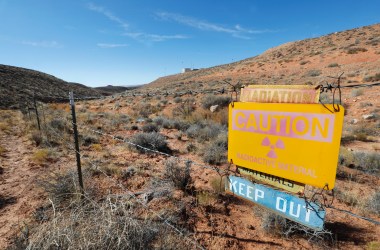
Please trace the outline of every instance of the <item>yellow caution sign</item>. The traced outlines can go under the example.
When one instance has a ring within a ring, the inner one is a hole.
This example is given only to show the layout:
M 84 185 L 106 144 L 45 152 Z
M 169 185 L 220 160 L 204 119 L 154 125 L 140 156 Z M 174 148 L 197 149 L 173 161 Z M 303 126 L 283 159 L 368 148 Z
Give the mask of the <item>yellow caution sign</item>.
M 248 85 L 250 86 L 241 89 L 240 102 L 248 102 L 271 103 L 305 103 L 311 104 L 319 102 L 320 91 L 319 87 L 304 85 Z
M 334 188 L 344 113 L 344 108 L 340 105 L 340 112 L 331 113 L 332 105 L 309 104 L 305 105 L 295 104 L 251 103 L 236 102 L 230 105 L 229 114 L 228 159 L 234 164 L 265 173 L 302 183 L 322 188 L 326 186 L 330 189 Z

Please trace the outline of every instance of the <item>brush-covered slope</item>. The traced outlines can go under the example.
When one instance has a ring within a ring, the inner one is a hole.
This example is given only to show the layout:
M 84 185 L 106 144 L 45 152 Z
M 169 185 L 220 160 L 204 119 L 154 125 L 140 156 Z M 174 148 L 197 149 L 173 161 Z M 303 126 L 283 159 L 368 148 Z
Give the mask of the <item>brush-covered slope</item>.
M 39 100 L 44 101 L 51 100 L 50 96 L 61 97 L 67 98 L 69 91 L 74 91 L 75 97 L 94 96 L 100 96 L 99 92 L 93 89 L 77 83 L 69 83 L 50 75 L 38 71 L 17 67 L 0 64 L 0 108 L 18 108 L 20 104 L 24 105 L 26 102 L 30 102 L 32 99 L 34 94 L 39 97 Z
M 176 85 L 179 89 L 181 85 L 196 87 L 202 87 L 223 86 L 218 83 L 227 80 L 233 82 L 241 81 L 244 84 L 256 83 L 261 84 L 319 84 L 331 79 L 327 76 L 337 76 L 344 72 L 343 84 L 352 83 L 359 83 L 376 81 L 380 81 L 380 24 L 373 25 L 335 33 L 315 38 L 300 41 L 290 42 L 268 50 L 261 55 L 253 57 L 237 62 L 180 74 L 173 75 L 160 78 L 149 84 L 148 87 L 169 89 Z

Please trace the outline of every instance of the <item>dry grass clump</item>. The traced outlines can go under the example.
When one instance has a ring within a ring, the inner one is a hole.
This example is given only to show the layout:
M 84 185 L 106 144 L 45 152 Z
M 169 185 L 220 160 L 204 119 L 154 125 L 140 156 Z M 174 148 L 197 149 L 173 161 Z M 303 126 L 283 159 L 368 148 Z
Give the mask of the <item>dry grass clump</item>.
M 363 95 L 364 92 L 363 89 L 359 88 L 355 89 L 352 89 L 351 93 L 351 97 L 355 97 Z
M 58 207 L 62 207 L 63 205 L 71 203 L 77 196 L 78 192 L 78 176 L 77 172 L 72 170 L 66 173 L 53 172 L 38 180 L 37 182 L 39 186 L 43 188 L 43 189 Z
M 227 135 L 226 133 L 222 133 L 213 141 L 205 146 L 203 152 L 203 161 L 206 163 L 210 164 L 219 165 L 227 161 L 227 156 L 228 140 Z
M 340 150 L 339 161 L 340 165 L 345 165 L 349 167 L 358 169 L 362 171 L 370 174 L 379 175 L 380 169 L 380 156 L 378 153 L 358 152 L 353 152 L 346 149 L 342 147 Z
M 258 207 L 254 207 L 254 212 L 257 216 L 262 218 L 262 225 L 261 223 L 262 230 L 268 234 L 289 238 L 299 236 L 307 238 L 311 242 L 317 245 L 321 246 L 325 248 L 330 248 L 334 243 L 333 234 L 329 231 L 325 230 L 317 231 L 297 223 L 289 220 L 281 216 L 271 212 Z
M 31 139 L 35 144 L 37 147 L 40 146 L 43 141 L 43 139 L 42 135 L 40 131 L 33 131 L 31 134 Z
M 340 201 L 346 204 L 346 205 L 354 207 L 354 206 L 358 206 L 360 203 L 360 199 L 361 197 L 354 191 L 349 191 L 343 188 L 342 189 L 337 187 L 334 190 L 336 198 Z
M 8 123 L 4 122 L 0 122 L 0 130 L 7 134 L 10 134 L 12 131 L 11 127 Z
M 188 189 L 191 182 L 191 178 L 190 173 L 191 162 L 187 162 L 186 161 L 185 166 L 181 166 L 178 160 L 174 158 L 169 158 L 165 163 L 165 175 L 174 185 L 176 187 L 180 189 L 185 191 Z
M 369 212 L 378 215 L 380 215 L 380 190 L 377 190 L 366 202 L 364 205 L 364 209 Z
M 108 197 L 101 202 L 97 202 L 93 200 L 88 200 L 84 204 L 54 214 L 51 220 L 35 227 L 31 228 L 29 237 L 24 240 L 23 249 L 192 249 L 192 245 L 186 241 L 186 238 L 177 234 L 162 223 L 145 217 L 139 218 L 135 213 L 134 204 L 130 201 L 120 198 L 120 199 Z
M 6 152 L 6 148 L 1 145 L 0 146 L 0 158 L 2 155 L 3 157 Z
M 49 163 L 49 162 L 53 162 L 56 158 L 56 156 L 54 152 L 50 149 L 40 149 L 36 151 L 35 151 L 32 156 L 31 158 L 34 163 L 39 165 L 43 165 Z

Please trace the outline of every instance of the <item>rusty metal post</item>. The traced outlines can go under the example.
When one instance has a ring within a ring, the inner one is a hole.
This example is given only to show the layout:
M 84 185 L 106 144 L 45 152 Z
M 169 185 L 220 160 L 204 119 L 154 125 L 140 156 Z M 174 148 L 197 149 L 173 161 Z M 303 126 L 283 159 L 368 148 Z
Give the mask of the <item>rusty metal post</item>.
M 77 168 L 79 183 L 81 191 L 80 189 L 80 191 L 82 195 L 82 199 L 84 194 L 84 189 L 82 175 L 81 164 L 79 146 L 78 133 L 77 129 L 76 118 L 75 109 L 74 96 L 73 92 L 70 92 L 69 95 L 71 110 L 72 115 L 72 119 L 74 134 L 75 148 L 76 154 Z
M 36 115 L 37 122 L 39 131 L 41 131 L 40 119 L 39 118 L 38 109 L 37 107 L 35 95 L 33 97 L 34 107 Z

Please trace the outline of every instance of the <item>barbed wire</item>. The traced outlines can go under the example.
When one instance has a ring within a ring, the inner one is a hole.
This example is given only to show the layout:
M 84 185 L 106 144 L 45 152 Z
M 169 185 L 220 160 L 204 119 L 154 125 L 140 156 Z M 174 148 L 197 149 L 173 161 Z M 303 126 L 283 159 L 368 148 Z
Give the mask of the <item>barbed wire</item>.
M 93 169 L 100 172 L 104 175 L 109 179 L 111 180 L 120 188 L 139 203 L 145 208 L 151 212 L 161 220 L 165 224 L 171 228 L 195 246 L 200 249 L 204 250 L 205 248 L 198 242 L 189 238 L 182 230 L 175 226 L 171 223 L 170 222 L 168 218 L 165 218 L 161 215 L 150 209 L 145 202 L 138 198 L 134 193 L 129 190 L 121 183 L 108 175 L 98 166 L 95 164 L 91 162 L 89 162 L 89 163 Z M 61 136 L 55 131 L 49 128 L 50 131 L 52 132 L 62 140 L 67 146 L 69 148 L 80 155 L 83 159 L 83 155 L 79 152 L 71 145 L 66 142 L 66 139 Z
M 202 164 L 180 157 L 176 156 L 163 152 L 154 149 L 148 148 L 138 144 L 132 142 L 124 138 L 120 138 L 119 136 L 115 136 L 111 134 L 103 132 L 99 130 L 95 130 L 86 126 L 82 125 L 76 124 L 79 128 L 84 129 L 102 136 L 108 137 L 116 141 L 122 142 L 141 149 L 147 151 L 165 156 L 174 158 L 180 162 L 190 162 L 192 165 L 211 170 L 217 172 L 221 177 L 226 176 L 229 174 L 235 174 L 235 172 L 230 170 L 231 169 L 225 170 L 221 169 L 217 167 L 214 167 Z M 364 219 L 375 224 L 380 224 L 380 223 L 370 218 L 364 217 L 342 209 L 338 209 L 332 206 L 332 203 L 328 204 L 324 201 L 328 200 L 325 197 L 323 191 L 326 189 L 323 189 L 322 192 L 317 191 L 311 196 L 314 197 L 317 195 L 322 196 L 323 199 L 323 203 L 317 204 L 319 208 L 324 210 L 327 208 L 336 209 L 337 211 L 344 212 L 350 214 L 355 215 L 355 217 Z M 302 197 L 311 209 L 317 211 L 310 203 L 309 199 L 305 196 Z M 71 120 L 67 120 L 68 123 L 74 124 Z
M 103 132 L 99 130 L 95 130 L 86 126 L 76 124 L 77 126 L 81 128 L 100 135 L 109 137 L 114 140 L 122 142 L 144 150 L 165 156 L 174 158 L 179 161 L 185 162 L 190 162 L 196 166 L 215 171 L 221 176 L 228 175 L 228 173 L 233 172 L 228 169 L 227 171 L 214 167 L 194 162 L 186 159 L 153 149 L 149 148 L 143 146 L 132 142 L 124 138 L 121 138 L 117 136 L 114 136 L 108 133 Z M 346 210 L 340 209 L 335 207 L 330 204 L 321 204 L 320 207 L 322 209 L 329 208 L 334 209 L 340 212 L 342 212 L 378 225 L 380 225 L 380 222 L 377 221 L 370 218 L 361 216 Z M 321 195 L 324 201 L 326 200 L 323 193 L 316 193 L 312 196 L 313 198 L 316 194 Z M 68 123 L 75 124 L 68 119 L 64 122 L 70 122 Z M 306 196 L 302 197 L 307 200 Z M 57 118 L 60 119 L 64 121 L 62 118 Z
M 82 125 L 75 124 L 79 127 L 79 128 L 84 129 L 102 136 L 106 136 L 109 137 L 114 140 L 117 141 L 142 149 L 142 150 L 162 155 L 167 157 L 174 158 L 180 162 L 185 162 L 183 163 L 189 162 L 193 165 L 207 169 L 215 171 L 220 175 L 222 175 L 228 173 L 228 171 L 219 168 L 198 163 L 191 160 L 169 154 L 155 149 L 149 148 L 142 146 L 124 138 L 120 138 L 119 136 L 114 136 L 108 133 L 103 132 L 99 130 L 95 130 Z M 73 122 L 70 123 L 74 124 Z

